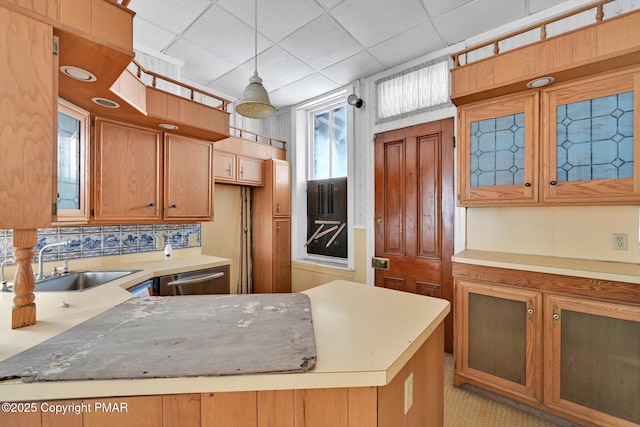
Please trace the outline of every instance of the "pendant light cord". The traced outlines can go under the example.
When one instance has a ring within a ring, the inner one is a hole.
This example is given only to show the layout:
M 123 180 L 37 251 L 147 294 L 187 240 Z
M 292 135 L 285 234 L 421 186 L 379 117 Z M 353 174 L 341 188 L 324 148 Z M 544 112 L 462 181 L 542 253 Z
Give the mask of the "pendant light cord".
M 255 45 L 254 66 L 254 71 L 256 75 L 257 73 L 257 55 L 258 47 L 257 49 L 258 35 L 258 29 L 257 25 L 258 19 L 258 13 L 257 9 L 258 5 L 258 0 L 255 0 L 254 20 L 255 24 L 254 23 L 255 33 L 255 40 L 254 47 Z

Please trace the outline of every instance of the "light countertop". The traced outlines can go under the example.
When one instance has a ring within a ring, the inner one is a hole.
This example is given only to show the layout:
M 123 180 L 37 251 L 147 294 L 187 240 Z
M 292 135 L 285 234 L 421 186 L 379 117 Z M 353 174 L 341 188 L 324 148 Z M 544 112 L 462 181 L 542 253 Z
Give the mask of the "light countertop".
M 27 383 L 11 380 L 0 383 L 0 401 L 19 401 L 73 398 L 234 391 L 374 386 L 387 385 L 442 322 L 450 310 L 449 302 L 444 300 L 339 280 L 305 291 L 311 302 L 317 357 L 316 366 L 309 372 L 286 374 L 153 379 Z M 129 280 L 127 286 L 120 280 L 83 292 L 37 294 L 38 325 L 14 330 L 8 329 L 11 305 L 2 300 L 2 331 L 0 360 L 29 347 L 111 307 L 131 297 L 124 289 L 151 277 L 151 273 L 145 273 L 139 281 Z M 61 298 L 71 305 L 68 309 L 59 308 Z
M 628 263 L 554 257 L 474 250 L 465 250 L 456 254 L 452 258 L 453 262 L 510 269 L 570 276 L 612 281 L 640 284 L 640 264 Z

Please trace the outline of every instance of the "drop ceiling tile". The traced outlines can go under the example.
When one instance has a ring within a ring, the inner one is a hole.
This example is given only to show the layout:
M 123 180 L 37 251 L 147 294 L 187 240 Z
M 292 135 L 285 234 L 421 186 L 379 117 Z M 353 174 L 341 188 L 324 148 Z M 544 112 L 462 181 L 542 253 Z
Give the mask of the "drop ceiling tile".
M 347 0 L 329 12 L 338 23 L 366 48 L 376 45 L 387 39 L 395 36 L 426 21 L 428 17 L 420 0 L 381 0 L 373 3 L 369 0 Z
M 422 2 L 425 7 L 431 18 L 435 18 L 444 14 L 452 11 L 466 4 L 470 3 L 475 0 L 422 0 Z
M 235 68 L 235 65 L 228 62 L 221 58 L 210 53 L 204 49 L 184 39 L 178 39 L 172 46 L 167 49 L 165 53 L 170 56 L 178 57 L 185 62 L 185 67 L 191 75 L 195 76 L 201 80 L 206 81 L 214 80 Z
M 176 34 L 172 33 L 157 26 L 143 19 L 137 19 L 133 20 L 134 41 L 134 45 L 148 48 L 160 52 L 175 38 Z
M 258 55 L 258 71 L 266 88 L 270 87 L 274 89 L 291 83 L 313 74 L 314 70 L 303 62 L 278 46 L 274 46 Z M 253 61 L 249 61 L 242 67 L 249 71 L 248 76 L 253 75 L 254 66 Z
M 215 5 L 204 14 L 184 33 L 183 37 L 188 41 L 199 46 L 215 55 L 235 64 L 242 64 L 254 56 L 254 40 L 255 34 L 254 29 L 241 21 L 219 6 Z M 264 37 L 259 34 L 258 39 L 258 48 L 259 52 L 269 47 L 272 43 Z
M 316 18 L 323 13 L 323 9 L 313 0 L 270 0 L 269 2 L 258 2 L 258 25 L 259 33 L 270 39 L 272 41 L 276 42 L 281 40 L 299 28 Z M 217 4 L 242 21 L 252 28 L 254 27 L 254 2 L 249 0 L 219 0 Z
M 287 106 L 294 105 L 321 95 L 337 88 L 338 86 L 336 83 L 318 73 L 314 74 L 277 90 L 270 93 L 270 99 L 273 105 L 279 108 Z
M 368 50 L 371 55 L 388 68 L 390 68 L 447 46 L 440 38 L 439 34 L 435 30 L 431 23 L 426 23 L 410 30 L 371 48 Z
M 133 0 L 129 6 L 131 10 L 135 11 L 137 15 L 144 16 L 145 20 L 152 22 L 157 26 L 176 34 L 183 32 L 194 20 L 208 8 L 211 7 L 211 1 L 207 0 L 192 0 L 186 1 L 164 0 Z M 134 24 L 138 17 L 134 16 Z M 135 33 L 133 37 L 138 37 Z
M 249 84 L 249 77 L 246 72 L 240 68 L 237 68 L 215 80 L 210 82 L 208 86 L 214 88 L 219 91 L 230 94 L 234 98 L 238 99 L 241 97 L 245 87 Z M 269 91 L 269 86 L 264 87 Z
M 355 55 L 329 67 L 322 70 L 321 73 L 335 82 L 339 85 L 346 85 L 360 78 L 364 78 L 382 71 L 386 68 L 382 65 L 365 50 Z
M 455 44 L 473 36 L 481 34 L 526 16 L 525 5 L 525 0 L 510 0 L 506 6 L 504 0 L 476 0 L 461 7 L 451 12 L 445 14 L 433 20 L 436 29 L 449 45 Z
M 349 57 L 362 50 L 361 46 L 328 15 L 322 15 L 322 16 L 306 25 L 284 40 L 279 45 L 286 50 L 316 70 L 320 70 L 325 68 Z
M 317 3 L 325 9 L 328 10 L 336 6 L 346 0 L 316 0 Z

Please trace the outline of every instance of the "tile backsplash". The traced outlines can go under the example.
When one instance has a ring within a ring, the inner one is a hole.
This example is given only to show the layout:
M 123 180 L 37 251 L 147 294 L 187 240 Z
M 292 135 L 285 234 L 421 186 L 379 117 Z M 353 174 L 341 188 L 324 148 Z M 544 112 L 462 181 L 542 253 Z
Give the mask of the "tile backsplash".
M 126 254 L 157 251 L 162 251 L 165 243 L 170 243 L 173 249 L 201 247 L 201 223 L 193 224 L 172 224 L 97 226 L 67 227 L 58 227 L 39 229 L 37 235 L 38 240 L 34 261 L 38 261 L 38 252 L 46 244 L 69 241 L 68 245 L 52 247 L 46 250 L 43 255 L 44 261 L 52 261 Z M 12 244 L 13 230 L 0 230 L 0 261 L 13 256 L 13 248 Z

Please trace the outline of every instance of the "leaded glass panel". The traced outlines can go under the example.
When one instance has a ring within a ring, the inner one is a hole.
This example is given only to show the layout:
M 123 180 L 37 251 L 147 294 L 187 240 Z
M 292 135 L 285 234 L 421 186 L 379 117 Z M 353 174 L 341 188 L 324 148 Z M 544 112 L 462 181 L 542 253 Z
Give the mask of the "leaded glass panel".
M 80 173 L 81 139 L 81 122 L 75 118 L 59 112 L 58 119 L 58 209 L 64 209 L 75 210 L 80 209 L 80 190 L 81 178 Z
M 505 116 L 472 122 L 470 130 L 470 159 L 471 163 L 470 172 L 470 179 L 471 187 L 513 185 L 524 183 L 524 149 L 525 139 L 524 112 Z
M 558 106 L 556 110 L 556 181 L 563 182 L 591 180 L 632 178 L 634 161 L 634 130 L 633 126 L 634 106 L 634 95 L 632 91 Z

